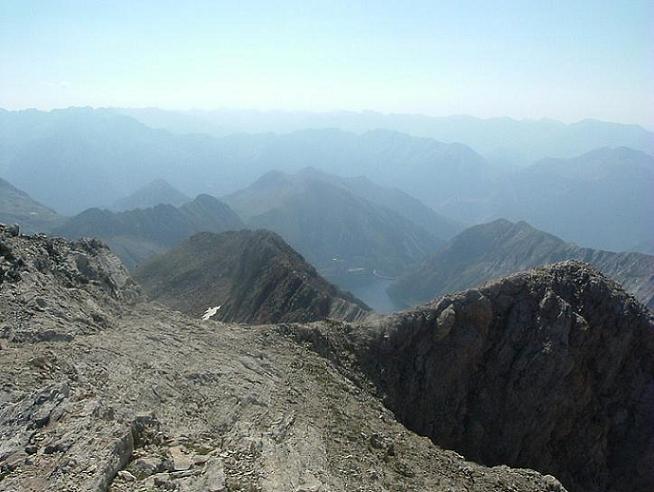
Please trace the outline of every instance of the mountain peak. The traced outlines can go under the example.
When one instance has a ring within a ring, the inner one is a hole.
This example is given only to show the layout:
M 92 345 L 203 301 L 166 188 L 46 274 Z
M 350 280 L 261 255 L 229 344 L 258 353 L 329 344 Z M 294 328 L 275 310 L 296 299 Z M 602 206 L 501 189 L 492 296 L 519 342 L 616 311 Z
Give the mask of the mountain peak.
M 584 262 L 567 261 L 506 276 L 479 288 L 445 296 L 422 307 L 393 315 L 385 321 L 351 333 L 352 342 L 379 392 L 387 396 L 388 405 L 407 427 L 443 446 L 460 452 L 471 460 L 487 464 L 507 463 L 512 466 L 527 466 L 556 475 L 569 490 L 583 491 L 652 490 L 654 473 L 649 465 L 654 457 L 654 427 L 644 424 L 652 419 L 651 392 L 654 367 L 654 326 L 649 311 L 618 285 Z M 595 445 L 598 435 L 604 436 L 601 446 Z
M 137 270 L 136 277 L 153 298 L 177 310 L 199 317 L 209 309 L 219 307 L 212 317 L 218 320 L 257 323 L 312 321 L 329 318 L 356 320 L 368 315 L 369 307 L 349 294 L 343 293 L 319 276 L 317 272 L 277 234 L 263 230 L 252 231 L 242 230 L 219 234 L 201 233 L 195 235 L 173 250 L 159 257 Z
M 582 260 L 593 265 L 605 274 L 620 282 L 646 305 L 654 307 L 654 256 L 637 253 L 616 253 L 579 247 L 538 229 L 523 221 L 513 223 L 503 218 L 492 222 L 471 227 L 462 232 L 436 253 L 394 283 L 389 291 L 399 304 L 408 305 L 424 302 L 441 295 L 476 286 L 497 278 L 525 269 L 565 260 Z
M 127 196 L 113 203 L 112 209 L 119 211 L 137 209 L 142 209 L 152 207 L 161 204 L 169 204 L 174 206 L 178 206 L 190 200 L 189 198 L 171 185 L 164 179 L 158 178 L 143 186 Z
M 221 232 L 226 230 L 243 229 L 243 224 L 239 217 L 224 203 L 209 195 L 200 195 L 178 208 L 170 204 L 162 203 L 146 208 L 116 212 L 95 208 L 86 210 L 65 222 L 56 232 L 66 237 L 75 239 L 81 237 L 97 237 L 107 242 L 128 268 L 132 268 L 145 260 L 176 245 L 193 234 L 202 231 Z

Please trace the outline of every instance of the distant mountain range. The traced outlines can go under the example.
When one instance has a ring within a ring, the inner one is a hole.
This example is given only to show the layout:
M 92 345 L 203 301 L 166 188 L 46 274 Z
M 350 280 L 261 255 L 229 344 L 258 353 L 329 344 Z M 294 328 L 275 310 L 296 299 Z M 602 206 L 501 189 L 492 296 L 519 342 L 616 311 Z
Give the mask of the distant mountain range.
M 309 170 L 293 175 L 275 171 L 266 174 L 250 186 L 223 199 L 244 218 L 250 228 L 265 228 L 278 233 L 322 272 L 339 285 L 348 286 L 349 281 L 376 271 L 388 275 L 397 275 L 435 250 L 443 241 L 397 212 L 379 205 L 368 200 L 351 191 L 360 189 L 356 183 Z M 410 205 L 415 206 L 443 228 L 443 233 L 449 235 L 455 226 L 427 209 L 418 202 L 406 199 Z M 365 191 L 376 190 L 373 184 L 359 187 Z M 399 195 L 401 201 L 405 196 Z
M 314 168 L 306 168 L 295 174 L 299 180 L 316 180 L 326 182 L 343 188 L 355 195 L 381 207 L 386 208 L 395 212 L 429 232 L 437 238 L 447 240 L 465 228 L 462 224 L 440 214 L 435 211 L 416 198 L 394 187 L 379 186 L 365 176 L 343 177 L 323 172 Z
M 150 128 L 129 117 L 111 111 L 86 108 L 47 111 L 0 112 L 0 172 L 15 185 L 62 214 L 74 214 L 91 207 L 109 204 L 125 196 L 128 191 L 160 178 L 191 194 L 208 193 L 218 196 L 243 188 L 268 171 L 275 169 L 285 172 L 295 172 L 309 165 L 342 176 L 367 176 L 381 185 L 411 190 L 413 196 L 424 199 L 429 206 L 471 198 L 477 202 L 487 190 L 487 180 L 493 172 L 492 168 L 481 156 L 465 145 L 444 143 L 381 130 L 359 135 L 338 130 L 310 130 L 289 134 L 234 135 L 222 138 L 197 135 L 178 135 Z
M 113 203 L 112 209 L 119 211 L 132 210 L 132 209 L 153 207 L 160 204 L 167 204 L 179 206 L 191 200 L 190 198 L 175 188 L 166 181 L 162 179 L 157 179 L 138 189 L 129 195 Z
M 598 149 L 572 159 L 547 159 L 504 179 L 494 198 L 495 210 L 493 217 L 503 217 L 514 220 L 525 220 L 536 226 L 578 243 L 615 251 L 630 250 L 640 244 L 654 241 L 654 157 L 642 152 L 622 147 Z
M 171 205 L 161 204 L 151 208 L 117 212 L 95 208 L 87 210 L 68 220 L 61 226 L 55 229 L 54 233 L 73 239 L 84 237 L 96 237 L 105 241 L 128 268 L 132 269 L 146 260 L 175 246 L 197 232 L 218 232 L 243 229 L 244 225 L 238 216 L 226 205 L 210 195 L 200 195 L 191 201 L 178 208 Z
M 329 284 L 297 253 L 276 234 L 268 231 L 244 231 L 218 233 L 201 233 L 193 236 L 174 249 L 152 260 L 135 271 L 135 277 L 152 298 L 180 311 L 199 317 L 206 313 L 206 317 L 217 320 L 258 324 L 278 322 L 304 322 L 330 318 L 352 321 L 365 317 L 371 311 L 363 302 Z
M 26 193 L 16 188 L 8 182 L 0 178 L 0 223 L 11 224 L 18 223 L 24 231 L 30 233 L 47 231 L 61 223 L 65 219 L 54 211 L 34 200 Z
M 336 129 L 309 129 L 286 134 L 235 134 L 219 138 L 208 135 L 182 135 L 149 127 L 115 110 L 71 109 L 51 111 L 0 111 L 0 174 L 36 200 L 62 214 L 73 215 L 87 208 L 110 205 L 137 188 L 160 178 L 192 196 L 205 192 L 220 197 L 244 188 L 272 169 L 291 174 L 309 167 L 348 178 L 364 176 L 385 189 L 380 193 L 354 181 L 337 185 L 374 204 L 381 205 L 405 216 L 412 206 L 406 202 L 392 204 L 388 187 L 403 191 L 456 224 L 484 223 L 501 217 L 528 222 L 584 246 L 617 251 L 647 248 L 654 240 L 652 221 L 652 155 L 634 149 L 651 150 L 652 134 L 639 127 L 586 121 L 571 126 L 553 122 L 518 122 L 511 120 L 446 119 L 444 129 L 472 124 L 482 137 L 534 147 L 534 157 L 543 154 L 537 147 L 549 139 L 560 143 L 544 146 L 569 150 L 545 153 L 567 157 L 543 159 L 530 166 L 531 159 L 521 160 L 521 169 L 500 165 L 461 143 L 451 143 L 379 129 L 358 134 Z M 422 221 L 414 209 L 411 220 L 432 234 L 443 226 L 430 212 Z M 586 153 L 568 158 L 577 151 Z
M 478 286 L 490 280 L 534 267 L 566 260 L 580 260 L 594 265 L 598 270 L 622 284 L 625 289 L 633 294 L 648 307 L 654 308 L 654 256 L 637 253 L 616 253 L 580 247 L 537 229 L 524 222 L 515 223 L 502 219 L 490 223 L 472 227 L 462 232 L 441 249 L 410 272 L 398 279 L 389 289 L 389 294 L 399 304 L 407 306 L 425 302 L 442 295 Z
M 550 119 L 532 120 L 518 120 L 506 117 L 482 119 L 470 116 L 456 116 L 436 117 L 417 114 L 387 114 L 370 111 L 358 112 L 343 111 L 318 113 L 312 112 L 224 110 L 210 111 L 169 111 L 152 108 L 123 108 L 116 111 L 133 117 L 151 127 L 164 129 L 178 133 L 205 133 L 217 136 L 223 136 L 233 133 L 259 133 L 272 132 L 285 133 L 309 129 L 332 128 L 359 133 L 363 133 L 381 128 L 397 131 L 418 137 L 426 137 L 450 143 L 462 143 L 475 149 L 491 161 L 524 166 L 545 157 L 572 157 L 603 146 L 625 146 L 654 154 L 654 133 L 639 126 L 588 119 L 569 124 Z

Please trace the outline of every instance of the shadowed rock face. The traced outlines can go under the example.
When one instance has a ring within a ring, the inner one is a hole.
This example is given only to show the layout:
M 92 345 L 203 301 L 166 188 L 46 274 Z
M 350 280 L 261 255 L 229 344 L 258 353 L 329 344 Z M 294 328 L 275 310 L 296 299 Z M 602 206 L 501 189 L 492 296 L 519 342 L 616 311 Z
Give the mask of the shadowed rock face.
M 564 492 L 557 479 L 529 470 L 500 467 L 490 468 L 466 461 L 453 451 L 446 451 L 404 428 L 365 384 L 357 385 L 340 373 L 333 364 L 288 335 L 304 325 L 244 326 L 197 320 L 154 304 L 142 302 L 137 289 L 114 255 L 96 240 L 70 243 L 64 240 L 14 235 L 0 226 L 0 255 L 3 279 L 0 294 L 0 489 L 20 492 L 81 490 L 123 492 L 140 490 L 217 491 L 396 491 L 450 490 L 457 492 L 494 492 L 511 489 L 526 492 Z M 342 326 L 334 322 L 317 322 L 314 327 Z
M 647 307 L 654 308 L 654 256 L 637 253 L 619 253 L 583 248 L 537 229 L 524 222 L 515 223 L 502 219 L 466 229 L 420 265 L 396 281 L 389 289 L 389 294 L 398 304 L 407 306 L 428 301 L 438 296 L 478 286 L 488 281 L 526 269 L 566 260 L 579 260 L 592 264 L 604 274 L 621 283 L 625 289 L 637 296 Z
M 155 259 L 135 272 L 135 276 L 152 298 L 180 311 L 199 317 L 209 309 L 219 307 L 211 317 L 215 320 L 257 323 L 312 321 L 329 318 L 351 321 L 360 319 L 369 313 L 369 307 L 351 295 L 341 291 L 326 281 L 297 253 L 276 234 L 268 231 L 245 231 L 217 234 L 201 233 L 194 236 L 174 250 Z
M 483 288 L 444 297 L 424 307 L 371 322 L 350 334 L 364 370 L 385 396 L 385 402 L 401 422 L 443 446 L 463 453 L 467 458 L 489 465 L 503 464 L 532 468 L 555 475 L 571 491 L 615 491 L 654 490 L 654 324 L 650 313 L 632 297 L 588 265 L 576 262 L 567 262 L 511 276 Z

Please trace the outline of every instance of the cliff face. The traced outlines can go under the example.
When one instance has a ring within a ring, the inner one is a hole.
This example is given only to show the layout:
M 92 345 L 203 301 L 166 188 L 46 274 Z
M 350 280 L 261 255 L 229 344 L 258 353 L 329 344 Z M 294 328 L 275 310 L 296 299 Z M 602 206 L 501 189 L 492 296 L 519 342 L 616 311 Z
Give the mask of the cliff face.
M 369 308 L 350 294 L 341 291 L 326 281 L 296 252 L 276 234 L 268 231 L 243 231 L 218 234 L 201 233 L 194 236 L 174 250 L 159 257 L 135 272 L 136 278 L 153 298 L 177 310 L 199 317 L 209 309 L 218 308 L 212 318 L 217 320 L 260 324 L 264 323 L 312 321 L 329 318 L 351 321 L 360 319 L 369 313 Z
M 580 247 L 537 229 L 524 222 L 512 222 L 502 219 L 490 223 L 478 225 L 465 230 L 420 265 L 396 281 L 389 290 L 389 294 L 401 305 L 415 305 L 445 294 L 476 287 L 488 281 L 526 269 L 566 260 L 579 260 L 593 265 L 604 274 L 619 282 L 650 308 L 654 307 L 654 256 L 638 253 L 617 253 Z
M 385 403 L 406 426 L 443 446 L 463 453 L 467 458 L 489 465 L 504 463 L 511 466 L 530 467 L 556 476 L 571 491 L 617 491 L 654 490 L 654 325 L 650 313 L 630 295 L 586 264 L 566 262 L 511 276 L 482 288 L 444 297 L 418 309 L 367 323 L 359 332 L 350 332 L 361 365 L 385 397 Z

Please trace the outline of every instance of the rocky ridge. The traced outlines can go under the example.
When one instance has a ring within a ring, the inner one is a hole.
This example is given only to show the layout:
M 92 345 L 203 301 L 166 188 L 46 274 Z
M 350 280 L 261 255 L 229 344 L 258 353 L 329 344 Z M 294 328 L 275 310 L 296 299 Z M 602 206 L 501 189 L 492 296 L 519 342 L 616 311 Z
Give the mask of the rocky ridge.
M 42 296 L 86 317 L 64 337 L 14 337 L 16 320 L 3 315 L 0 343 L 0 490 L 62 490 L 297 491 L 344 490 L 563 491 L 563 486 L 552 476 L 498 464 L 531 467 L 558 477 L 572 492 L 646 490 L 652 486 L 652 319 L 635 299 L 585 264 L 566 263 L 509 277 L 486 287 L 446 297 L 413 311 L 369 318 L 360 323 L 326 322 L 248 326 L 196 320 L 144 300 L 113 255 L 98 243 L 88 253 L 81 244 L 40 237 L 24 237 L 0 227 L 3 252 L 11 250 L 0 293 L 0 307 L 20 311 L 24 332 L 39 333 L 60 325 L 54 312 L 40 309 L 22 283 L 38 277 Z M 110 323 L 93 325 L 93 303 L 103 308 Z M 90 275 L 84 274 L 86 261 L 70 261 L 87 255 Z M 52 262 L 48 270 L 37 270 L 46 258 Z M 485 465 L 468 462 L 458 452 Z
M 323 327 L 306 330 L 301 338 L 309 340 L 317 351 L 332 358 L 341 367 L 363 371 L 374 383 L 385 403 L 407 427 L 478 462 L 532 468 L 555 475 L 569 490 L 582 492 L 650 490 L 654 488 L 654 323 L 651 313 L 616 284 L 586 264 L 570 261 L 506 277 L 481 288 L 446 296 L 414 310 L 368 320 L 356 328 L 338 327 L 325 331 Z
M 345 376 L 330 362 L 291 335 L 297 325 L 244 326 L 197 320 L 144 301 L 114 256 L 102 244 L 71 243 L 58 239 L 19 236 L 0 226 L 3 262 L 11 263 L 14 274 L 4 274 L 0 298 L 3 316 L 0 346 L 0 491 L 136 491 L 167 490 L 190 491 L 377 491 L 408 490 L 498 491 L 510 488 L 523 491 L 564 491 L 557 480 L 529 470 L 479 466 L 405 429 L 368 389 Z M 39 291 L 50 306 L 59 302 L 82 319 L 59 322 L 56 312 L 29 301 L 34 293 L 21 287 L 37 278 Z M 38 334 L 80 323 L 64 337 L 16 337 L 15 321 L 5 315 L 8 309 L 20 310 L 23 330 Z M 95 305 L 103 307 L 110 323 L 94 324 Z M 38 270 L 44 261 L 50 269 Z
M 258 324 L 267 323 L 315 321 L 328 318 L 349 321 L 360 320 L 371 312 L 364 303 L 348 293 L 343 292 L 325 280 L 277 234 L 265 230 L 252 231 L 244 230 L 219 234 L 203 233 L 195 235 L 173 250 L 154 259 L 135 272 L 135 277 L 153 299 L 195 317 L 200 317 L 209 309 L 216 309 L 211 319 Z
M 633 252 L 618 253 L 581 247 L 535 228 L 524 222 L 511 222 L 502 218 L 492 222 L 471 227 L 459 234 L 446 245 L 415 268 L 405 274 L 390 286 L 389 293 L 398 304 L 407 306 L 425 302 L 442 295 L 478 286 L 488 281 L 526 269 L 566 260 L 580 260 L 593 265 L 606 275 L 619 282 L 650 308 L 654 307 L 654 256 Z

